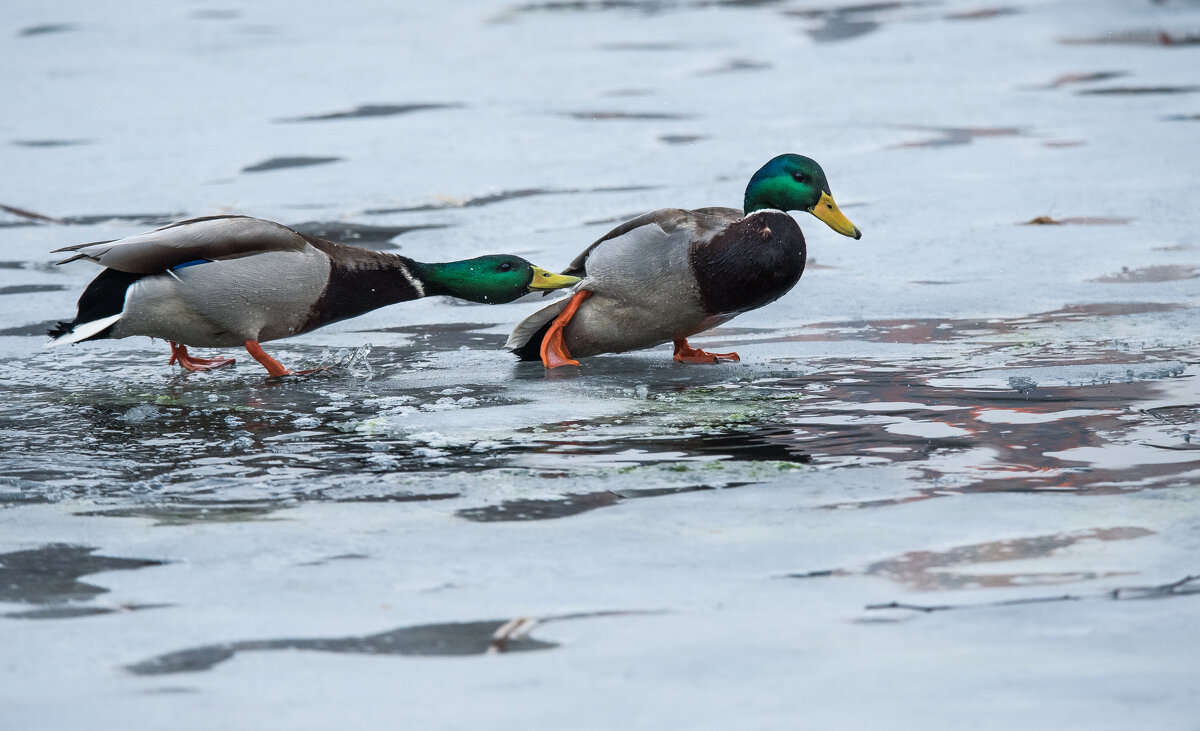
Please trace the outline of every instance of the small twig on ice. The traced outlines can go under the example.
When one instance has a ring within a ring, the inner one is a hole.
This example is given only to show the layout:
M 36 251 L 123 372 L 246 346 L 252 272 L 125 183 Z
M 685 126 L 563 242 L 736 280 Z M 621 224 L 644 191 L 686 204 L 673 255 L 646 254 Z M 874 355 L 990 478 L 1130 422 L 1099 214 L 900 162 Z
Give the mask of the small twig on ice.
M 489 645 L 487 653 L 501 653 L 507 651 L 510 642 L 525 638 L 538 622 L 538 618 L 525 616 L 514 618 L 505 623 L 494 632 Z
M 972 604 L 926 606 L 896 602 L 866 605 L 865 610 L 901 609 L 929 613 L 937 611 L 1059 602 L 1092 599 L 1128 600 L 1158 598 L 1170 596 L 1186 596 L 1200 593 L 1200 584 L 1187 591 L 1178 591 L 1193 582 L 1200 581 L 1200 574 L 1187 576 L 1177 581 L 1153 587 L 1123 587 L 1092 595 L 1072 595 L 1068 594 L 1045 597 L 1022 598 Z
M 867 605 L 865 609 L 870 610 L 893 609 L 903 609 L 929 613 L 939 611 L 961 608 L 956 606 L 950 605 L 924 606 L 920 605 L 904 604 L 893 601 L 889 603 L 883 604 Z
M 1109 597 L 1114 600 L 1160 598 L 1167 596 L 1183 596 L 1195 593 L 1200 593 L 1200 586 L 1192 591 L 1182 592 L 1176 591 L 1192 582 L 1200 580 L 1200 575 L 1189 575 L 1177 581 L 1153 587 L 1132 587 L 1118 588 L 1109 592 Z M 1128 597 L 1124 597 L 1121 592 L 1131 592 L 1135 595 Z

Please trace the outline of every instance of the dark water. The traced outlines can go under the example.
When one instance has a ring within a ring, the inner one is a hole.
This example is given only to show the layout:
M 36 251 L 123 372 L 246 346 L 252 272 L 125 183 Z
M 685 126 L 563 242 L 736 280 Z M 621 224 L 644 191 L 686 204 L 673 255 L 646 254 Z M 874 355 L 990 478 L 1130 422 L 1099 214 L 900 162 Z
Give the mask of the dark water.
M 623 479 L 619 465 L 658 466 L 696 479 L 687 489 L 725 486 L 726 470 L 704 469 L 746 462 L 819 469 L 907 463 L 931 483 L 917 494 L 940 496 L 964 492 L 1061 490 L 1086 495 L 1167 486 L 1191 470 L 1195 426 L 1200 420 L 1190 351 L 1087 349 L 1029 352 L 983 374 L 959 358 L 805 360 L 797 373 L 780 366 L 644 368 L 642 358 L 610 357 L 606 371 L 546 380 L 538 366 L 508 364 L 516 379 L 481 383 L 458 379 L 435 364 L 468 349 L 496 347 L 499 341 L 468 325 L 392 328 L 435 349 L 413 364 L 411 350 L 377 349 L 324 373 L 269 382 L 250 368 L 200 375 L 159 373 L 148 383 L 122 382 L 125 360 L 110 361 L 102 384 L 76 380 L 74 368 L 45 359 L 38 373 L 12 379 L 4 431 L 6 503 L 87 498 L 122 507 L 113 514 L 186 515 L 188 506 L 203 506 L 203 517 L 263 515 L 297 501 L 417 500 L 472 496 L 469 489 L 423 491 L 393 486 L 389 474 L 438 475 L 505 469 L 549 487 L 558 467 L 537 466 L 548 459 L 586 471 L 610 470 L 614 488 L 588 498 L 552 487 L 548 500 L 559 509 L 533 510 L 528 499 L 458 513 L 475 521 L 494 513 L 555 518 L 605 506 L 647 486 Z M 911 345 L 962 342 L 996 334 L 1018 337 L 1047 323 L 1171 310 L 1150 306 L 1075 309 L 1007 321 L 901 320 L 814 325 L 803 334 L 768 340 L 753 332 L 742 336 L 743 348 L 775 342 L 809 342 L 836 337 Z M 587 411 L 616 396 L 624 406 L 614 415 L 554 421 L 549 401 L 536 410 L 540 423 L 493 428 L 487 435 L 422 437 L 406 426 L 407 416 L 420 414 L 436 427 L 439 413 L 461 417 L 473 411 L 516 407 L 544 397 L 551 388 Z M 404 371 L 434 379 L 434 385 L 376 374 L 402 361 Z M 142 369 L 160 355 L 132 354 Z M 47 376 L 60 380 L 58 390 L 44 391 Z M 644 382 L 632 389 L 622 385 L 629 374 Z M 974 455 L 968 465 L 946 457 L 956 454 Z M 11 362 L 10 375 L 24 364 Z

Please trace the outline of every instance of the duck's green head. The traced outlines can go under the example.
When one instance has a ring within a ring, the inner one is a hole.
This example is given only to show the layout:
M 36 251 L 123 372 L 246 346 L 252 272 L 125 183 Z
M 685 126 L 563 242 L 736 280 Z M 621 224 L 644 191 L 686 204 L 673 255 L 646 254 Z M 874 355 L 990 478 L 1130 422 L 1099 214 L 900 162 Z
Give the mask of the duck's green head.
M 824 171 L 818 163 L 810 158 L 794 154 L 784 154 L 774 158 L 755 173 L 746 189 L 744 210 L 747 215 L 757 210 L 776 209 L 784 211 L 803 210 L 811 213 L 838 233 L 857 239 L 861 238 L 861 231 L 844 216 L 833 199 Z
M 441 294 L 484 304 L 497 304 L 510 302 L 530 292 L 550 290 L 568 287 L 580 281 L 577 277 L 555 274 L 534 265 L 521 257 L 510 255 L 491 255 L 466 260 L 443 263 L 414 263 L 413 272 L 423 283 L 426 295 Z

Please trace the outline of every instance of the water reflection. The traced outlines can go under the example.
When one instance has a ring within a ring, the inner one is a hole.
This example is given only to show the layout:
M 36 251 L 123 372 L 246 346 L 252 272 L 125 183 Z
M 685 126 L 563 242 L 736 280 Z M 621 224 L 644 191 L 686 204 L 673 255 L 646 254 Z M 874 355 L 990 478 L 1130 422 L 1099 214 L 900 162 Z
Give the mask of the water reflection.
M 1075 532 L 987 542 L 956 547 L 942 551 L 921 550 L 908 552 L 899 556 L 872 564 L 866 568 L 865 573 L 891 579 L 917 591 L 932 591 L 977 588 L 994 588 L 1068 583 L 1118 575 L 1122 572 L 1035 572 L 1013 573 L 969 573 L 958 571 L 955 567 L 1043 558 L 1083 541 L 1123 541 L 1153 535 L 1153 531 L 1138 527 L 1115 527 Z

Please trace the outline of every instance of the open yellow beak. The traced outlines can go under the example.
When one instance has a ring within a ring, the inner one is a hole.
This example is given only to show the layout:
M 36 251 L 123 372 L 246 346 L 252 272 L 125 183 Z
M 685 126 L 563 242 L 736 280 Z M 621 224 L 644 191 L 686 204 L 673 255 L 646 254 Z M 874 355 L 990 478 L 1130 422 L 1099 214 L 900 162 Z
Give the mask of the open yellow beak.
M 532 266 L 533 278 L 529 286 L 530 291 L 554 290 L 571 286 L 581 281 L 578 277 L 556 274 L 550 272 L 537 266 Z
M 857 240 L 861 238 L 861 232 L 840 210 L 830 195 L 823 192 L 817 204 L 808 210 L 813 215 L 840 234 L 851 237 Z

